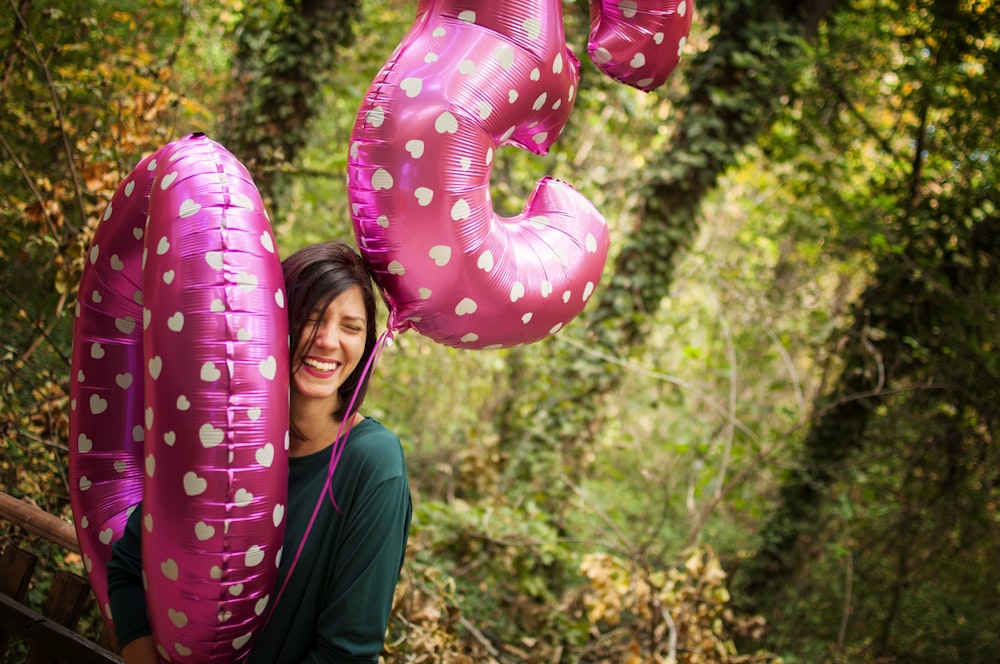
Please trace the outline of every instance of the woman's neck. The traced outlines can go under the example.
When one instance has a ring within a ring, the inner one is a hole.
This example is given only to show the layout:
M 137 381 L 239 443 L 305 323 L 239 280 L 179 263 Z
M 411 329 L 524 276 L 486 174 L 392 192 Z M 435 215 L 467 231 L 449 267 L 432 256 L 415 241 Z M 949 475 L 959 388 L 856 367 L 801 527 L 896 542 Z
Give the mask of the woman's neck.
M 293 457 L 303 456 L 317 452 L 326 448 L 333 444 L 342 428 L 342 422 L 334 418 L 329 409 L 329 404 L 316 403 L 314 408 L 292 405 L 290 421 L 291 425 L 289 455 Z M 356 412 L 350 420 L 352 426 L 364 418 Z

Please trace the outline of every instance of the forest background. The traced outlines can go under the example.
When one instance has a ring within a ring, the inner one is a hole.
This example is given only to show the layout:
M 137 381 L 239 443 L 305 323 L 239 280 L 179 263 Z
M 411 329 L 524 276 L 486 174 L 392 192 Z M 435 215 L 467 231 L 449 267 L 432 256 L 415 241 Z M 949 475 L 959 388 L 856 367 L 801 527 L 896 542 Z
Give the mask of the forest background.
M 1000 225 L 997 213 L 1000 11 L 992 0 L 700 0 L 682 62 L 665 86 L 647 95 L 603 77 L 587 58 L 588 4 L 564 0 L 567 40 L 582 60 L 582 79 L 571 121 L 546 157 L 501 149 L 490 186 L 498 212 L 518 213 L 535 179 L 549 174 L 571 183 L 595 203 L 610 223 L 611 253 L 603 281 L 585 311 L 554 338 L 501 351 L 457 351 L 408 332 L 380 360 L 366 409 L 400 434 L 407 454 L 417 513 L 387 641 L 385 662 L 995 662 L 1000 636 L 1000 455 L 996 439 L 1000 394 Z M 57 1 L 8 0 L 0 10 L 0 489 L 71 520 L 67 478 L 69 362 L 76 291 L 90 240 L 114 189 L 141 156 L 190 132 L 203 130 L 247 163 L 268 204 L 282 255 L 312 241 L 353 238 L 344 183 L 348 137 L 367 86 L 413 22 L 417 3 L 388 0 Z M 81 571 L 80 557 L 35 541 L 47 565 Z

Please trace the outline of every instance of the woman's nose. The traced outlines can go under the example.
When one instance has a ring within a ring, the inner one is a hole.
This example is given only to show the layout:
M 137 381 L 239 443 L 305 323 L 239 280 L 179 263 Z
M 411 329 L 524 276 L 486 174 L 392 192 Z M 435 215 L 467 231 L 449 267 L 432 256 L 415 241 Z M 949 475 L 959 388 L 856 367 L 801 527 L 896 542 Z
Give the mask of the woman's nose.
M 339 342 L 339 337 L 336 326 L 332 325 L 321 325 L 317 333 L 314 343 L 323 348 L 333 348 L 337 346 Z

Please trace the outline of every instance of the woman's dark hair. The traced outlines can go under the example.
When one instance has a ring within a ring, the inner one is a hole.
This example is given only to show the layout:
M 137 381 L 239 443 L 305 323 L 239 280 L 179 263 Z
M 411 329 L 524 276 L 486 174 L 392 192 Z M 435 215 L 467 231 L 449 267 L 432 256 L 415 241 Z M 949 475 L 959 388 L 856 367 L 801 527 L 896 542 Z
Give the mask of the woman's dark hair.
M 364 352 L 356 368 L 339 389 L 340 405 L 332 415 L 339 422 L 358 411 L 364 400 L 370 374 L 364 371 L 376 343 L 376 325 L 377 305 L 371 276 L 361 256 L 348 244 L 336 240 L 307 246 L 293 253 L 282 261 L 289 320 L 291 352 L 296 353 L 308 325 L 313 325 L 308 332 L 308 347 L 315 338 L 320 323 L 312 316 L 317 312 L 322 313 L 334 299 L 354 286 L 358 286 L 362 294 L 367 320 Z M 293 376 L 301 364 L 303 358 L 293 355 L 290 368 Z M 357 395 L 352 409 L 348 413 L 348 407 L 356 389 Z

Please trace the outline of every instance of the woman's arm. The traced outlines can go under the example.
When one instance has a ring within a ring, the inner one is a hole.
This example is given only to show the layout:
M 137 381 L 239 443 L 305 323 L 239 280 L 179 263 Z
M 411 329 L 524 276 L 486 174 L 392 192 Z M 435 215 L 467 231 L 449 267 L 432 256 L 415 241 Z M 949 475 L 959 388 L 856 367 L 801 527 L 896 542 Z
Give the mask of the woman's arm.
M 151 636 L 143 636 L 135 639 L 122 648 L 122 654 L 125 664 L 159 664 L 160 661 L 155 649 L 154 642 Z
M 386 629 L 389 621 L 395 589 L 403 563 L 412 514 L 412 504 L 407 479 L 403 476 L 382 481 L 352 512 L 345 536 L 339 549 L 335 575 L 327 592 L 327 602 L 319 618 L 315 648 L 304 661 L 312 663 L 377 662 L 379 652 L 383 649 Z
M 141 664 L 145 662 L 158 662 L 151 636 L 152 632 L 145 605 L 145 591 L 142 584 L 141 537 L 141 503 L 138 503 L 129 518 L 123 536 L 112 545 L 112 556 L 107 565 L 109 603 L 114 624 L 116 637 L 128 664 Z M 144 653 L 147 649 L 153 659 L 131 659 L 130 652 Z M 135 641 L 143 639 L 148 642 L 148 646 L 140 645 L 130 648 Z

